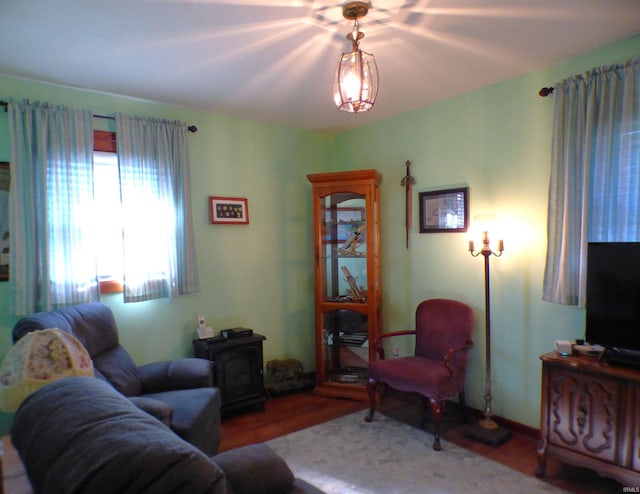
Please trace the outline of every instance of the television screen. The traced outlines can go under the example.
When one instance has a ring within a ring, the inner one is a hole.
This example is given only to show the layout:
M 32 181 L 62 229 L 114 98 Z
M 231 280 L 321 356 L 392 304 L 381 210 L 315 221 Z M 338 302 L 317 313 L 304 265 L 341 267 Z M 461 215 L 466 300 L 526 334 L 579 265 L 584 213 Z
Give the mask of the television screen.
M 640 350 L 640 242 L 588 243 L 587 262 L 587 287 L 585 340 L 591 344 L 597 344 L 610 348 Z

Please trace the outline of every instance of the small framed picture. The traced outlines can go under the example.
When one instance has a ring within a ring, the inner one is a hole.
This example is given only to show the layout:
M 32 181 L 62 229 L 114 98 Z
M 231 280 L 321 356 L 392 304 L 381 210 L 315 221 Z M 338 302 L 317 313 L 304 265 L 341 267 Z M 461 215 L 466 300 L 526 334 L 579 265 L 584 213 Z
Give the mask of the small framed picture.
M 468 227 L 468 199 L 469 187 L 460 188 L 426 192 L 419 193 L 419 205 L 420 233 L 461 232 L 466 232 Z
M 249 224 L 248 207 L 248 202 L 246 198 L 219 197 L 209 196 L 210 224 Z

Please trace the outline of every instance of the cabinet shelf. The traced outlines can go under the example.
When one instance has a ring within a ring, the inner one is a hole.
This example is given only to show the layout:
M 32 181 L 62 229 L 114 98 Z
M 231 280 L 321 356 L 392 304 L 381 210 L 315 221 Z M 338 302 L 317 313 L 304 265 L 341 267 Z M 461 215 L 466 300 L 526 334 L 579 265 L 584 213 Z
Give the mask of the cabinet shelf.
M 336 252 L 328 255 L 322 255 L 323 259 L 338 259 L 342 258 L 347 259 L 360 259 L 367 260 L 367 252 L 345 253 Z

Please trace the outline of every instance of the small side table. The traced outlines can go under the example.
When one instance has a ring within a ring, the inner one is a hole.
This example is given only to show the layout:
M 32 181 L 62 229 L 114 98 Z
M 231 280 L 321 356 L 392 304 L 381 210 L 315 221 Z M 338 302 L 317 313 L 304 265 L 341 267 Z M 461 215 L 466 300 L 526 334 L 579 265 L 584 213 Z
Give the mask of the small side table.
M 193 341 L 195 357 L 207 359 L 213 363 L 213 384 L 220 389 L 222 402 L 222 411 L 223 416 L 246 409 L 263 410 L 266 399 L 264 387 L 263 354 L 263 341 L 267 339 L 262 335 L 254 333 L 252 336 L 227 338 L 217 337 Z

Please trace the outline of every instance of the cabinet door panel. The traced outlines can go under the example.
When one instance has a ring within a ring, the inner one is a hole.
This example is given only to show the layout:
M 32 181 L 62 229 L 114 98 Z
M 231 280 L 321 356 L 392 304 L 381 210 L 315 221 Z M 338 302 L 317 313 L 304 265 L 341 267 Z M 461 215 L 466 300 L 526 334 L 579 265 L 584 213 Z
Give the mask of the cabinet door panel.
M 369 336 L 367 315 L 355 311 L 342 309 L 323 313 L 323 332 L 324 374 L 324 382 L 362 384 L 366 384 L 368 369 Z
M 618 410 L 622 384 L 618 380 L 586 373 L 567 373 L 564 369 L 551 369 L 549 393 L 550 405 L 549 423 L 549 441 L 553 444 L 569 448 L 586 455 L 612 462 L 616 460 L 617 440 L 615 433 L 618 426 L 615 410 Z
M 228 350 L 217 355 L 216 360 L 216 382 L 222 394 L 223 403 L 227 404 L 240 399 L 244 399 L 250 396 L 262 394 L 261 374 L 259 364 L 261 368 L 261 357 L 259 348 L 247 346 Z

